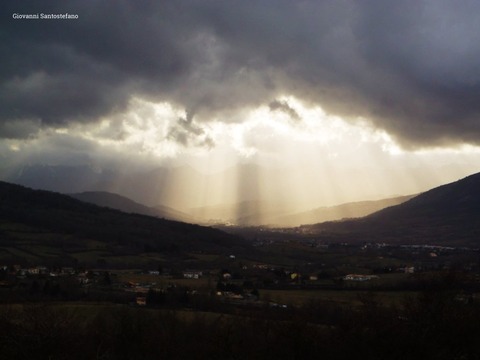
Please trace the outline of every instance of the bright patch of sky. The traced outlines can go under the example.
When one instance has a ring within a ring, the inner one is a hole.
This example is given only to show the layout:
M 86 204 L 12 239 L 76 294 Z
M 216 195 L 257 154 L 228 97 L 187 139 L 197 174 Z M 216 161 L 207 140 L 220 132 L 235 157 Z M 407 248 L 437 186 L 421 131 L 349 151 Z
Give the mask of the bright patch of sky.
M 203 174 L 212 174 L 215 179 L 194 202 L 196 206 L 223 202 L 236 203 L 252 198 L 273 202 L 282 201 L 290 209 L 300 210 L 348 202 L 418 193 L 477 172 L 480 158 L 480 148 L 471 145 L 414 151 L 402 150 L 385 131 L 376 129 L 367 119 L 345 120 L 337 116 L 331 116 L 318 106 L 307 106 L 291 95 L 279 98 L 285 112 L 265 106 L 243 111 L 244 117 L 230 121 L 215 119 L 199 121 L 167 102 L 155 103 L 136 98 L 131 100 L 126 111 L 92 124 L 72 124 L 68 127 L 42 130 L 37 136 L 26 139 L 2 141 L 3 160 L 10 165 L 21 164 L 81 165 L 86 163 L 98 169 L 116 168 L 124 172 L 152 169 L 163 166 L 190 166 Z M 259 168 L 239 173 L 237 180 L 227 170 L 239 165 L 254 164 Z M 234 195 L 241 181 L 247 181 L 257 185 L 255 191 Z M 190 198 L 182 199 L 183 206 L 189 206 Z M 172 129 L 176 129 L 176 139 L 171 139 Z M 172 199 L 171 204 L 176 205 L 179 199 Z M 179 135 L 183 136 L 183 143 L 177 139 Z M 210 144 L 204 142 L 208 137 Z

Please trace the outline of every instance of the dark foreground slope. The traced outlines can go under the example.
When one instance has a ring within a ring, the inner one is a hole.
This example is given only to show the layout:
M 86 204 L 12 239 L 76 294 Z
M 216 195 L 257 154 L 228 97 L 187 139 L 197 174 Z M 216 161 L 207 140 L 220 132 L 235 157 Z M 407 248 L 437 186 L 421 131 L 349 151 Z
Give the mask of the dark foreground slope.
M 128 214 L 115 210 L 81 202 L 68 196 L 46 191 L 32 190 L 21 186 L 0 182 L 0 236 L 1 256 L 5 258 L 9 253 L 18 257 L 77 257 L 81 256 L 91 259 L 95 257 L 129 256 L 155 252 L 163 254 L 178 255 L 193 251 L 220 253 L 229 251 L 233 248 L 244 249 L 244 243 L 238 238 L 218 230 L 206 227 L 134 214 Z
M 107 207 L 129 213 L 135 213 L 178 221 L 191 223 L 195 222 L 194 218 L 186 214 L 166 206 L 160 206 L 150 207 L 136 202 L 126 197 L 113 193 L 102 191 L 90 191 L 81 193 L 69 194 L 69 196 L 81 201 L 94 204 L 100 206 Z
M 478 246 L 480 242 L 480 172 L 453 183 L 447 184 L 428 191 L 402 204 L 384 209 L 362 219 L 318 224 L 311 227 L 312 230 L 326 233 L 339 234 L 353 240 L 385 242 L 412 244 L 439 244 L 457 246 Z

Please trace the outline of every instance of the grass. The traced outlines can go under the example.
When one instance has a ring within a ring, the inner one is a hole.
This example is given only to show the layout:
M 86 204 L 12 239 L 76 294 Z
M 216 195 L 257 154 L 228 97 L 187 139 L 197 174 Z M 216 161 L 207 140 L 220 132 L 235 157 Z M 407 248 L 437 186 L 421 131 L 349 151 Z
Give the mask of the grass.
M 203 262 L 214 262 L 220 259 L 221 260 L 225 259 L 224 258 L 224 256 L 215 255 L 211 254 L 198 254 L 194 253 L 196 254 L 189 254 L 191 257 Z
M 417 292 L 397 291 L 377 291 L 369 292 L 358 290 L 278 290 L 262 289 L 260 292 L 260 299 L 271 301 L 282 304 L 297 306 L 303 306 L 313 302 L 318 302 L 333 303 L 348 306 L 358 306 L 362 304 L 362 298 L 366 296 L 371 296 L 382 305 L 391 306 L 401 306 L 407 296 L 415 295 Z
M 123 311 L 149 313 L 153 316 L 159 314 L 175 316 L 180 320 L 189 322 L 200 319 L 208 321 L 214 321 L 220 318 L 225 318 L 232 317 L 235 315 L 223 314 L 215 312 L 201 311 L 193 311 L 189 309 L 159 309 L 132 307 L 128 305 L 99 302 L 48 302 L 44 303 L 40 302 L 32 304 L 13 304 L 3 305 L 0 309 L 0 314 L 7 314 L 11 317 L 17 315 L 22 312 L 30 309 L 37 312 L 42 310 L 47 312 L 52 311 L 65 317 L 69 315 L 74 315 L 77 320 L 83 323 L 89 323 L 97 316 L 107 311 Z
M 22 250 L 14 247 L 3 247 L 3 250 L 12 256 L 27 259 L 30 261 L 37 261 L 41 258 L 32 254 L 31 252 Z
M 192 289 L 210 288 L 214 288 L 216 284 L 214 280 L 208 277 L 202 277 L 198 279 L 186 279 L 180 278 L 180 279 L 158 275 L 144 274 L 140 274 L 133 272 L 113 272 L 117 274 L 118 281 L 122 282 L 145 283 L 156 283 L 158 287 L 166 286 L 169 284 L 175 283 L 178 286 L 183 286 L 188 287 Z
M 85 251 L 73 253 L 70 253 L 70 257 L 71 256 L 76 259 L 80 262 L 93 262 L 100 258 L 101 258 L 108 254 L 105 251 L 101 250 L 93 250 L 89 251 Z
M 28 247 L 24 249 L 24 250 L 28 252 L 37 254 L 39 257 L 58 256 L 62 254 L 63 252 L 62 250 L 54 247 L 45 246 L 37 245 L 29 245 Z

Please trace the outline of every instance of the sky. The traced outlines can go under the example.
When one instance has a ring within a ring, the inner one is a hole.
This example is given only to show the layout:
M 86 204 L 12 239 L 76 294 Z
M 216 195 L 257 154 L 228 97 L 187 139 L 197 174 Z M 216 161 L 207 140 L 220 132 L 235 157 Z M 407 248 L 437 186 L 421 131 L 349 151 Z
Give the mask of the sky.
M 293 201 L 302 194 L 302 206 L 309 207 L 420 192 L 480 171 L 480 3 L 476 1 L 305 1 L 277 0 L 209 1 L 164 0 L 160 1 L 62 1 L 1 1 L 0 10 L 0 176 L 6 177 L 10 170 L 33 165 L 87 165 L 100 169 L 116 169 L 124 172 L 145 171 L 161 167 L 189 167 L 206 174 L 220 174 L 237 165 L 255 164 L 266 178 L 261 180 L 263 188 L 285 180 L 290 187 L 280 195 Z M 67 14 L 75 15 L 76 19 L 19 19 L 17 15 Z M 245 200 L 225 195 L 229 202 Z M 284 174 L 271 178 L 271 169 Z M 273 202 L 274 194 L 265 199 Z

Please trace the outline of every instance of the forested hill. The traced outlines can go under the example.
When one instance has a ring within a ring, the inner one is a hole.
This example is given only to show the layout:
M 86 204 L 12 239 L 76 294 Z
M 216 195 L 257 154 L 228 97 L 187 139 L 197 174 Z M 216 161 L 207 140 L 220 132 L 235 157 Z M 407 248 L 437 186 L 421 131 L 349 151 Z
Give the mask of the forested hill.
M 480 172 L 458 181 L 435 188 L 421 194 L 402 204 L 384 209 L 361 219 L 319 224 L 310 227 L 318 231 L 345 234 L 352 239 L 367 241 L 387 242 L 411 244 L 440 244 L 458 246 L 469 246 L 478 247 L 480 243 Z
M 127 214 L 120 211 L 85 203 L 65 195 L 47 191 L 35 190 L 0 181 L 0 245 L 5 248 L 20 244 L 24 247 L 34 248 L 39 245 L 54 244 L 63 251 L 92 250 L 89 244 L 97 243 L 98 247 L 108 252 L 134 255 L 143 252 L 181 253 L 192 251 L 205 251 L 217 253 L 226 252 L 233 248 L 244 248 L 245 244 L 241 239 L 216 229 L 135 214 Z
M 172 208 L 166 206 L 158 205 L 154 207 L 145 206 L 119 194 L 111 193 L 103 191 L 88 191 L 90 192 L 85 192 L 73 194 L 69 194 L 69 196 L 81 201 L 94 204 L 100 206 L 119 210 L 128 213 L 133 213 L 140 214 L 188 223 L 196 223 L 195 219 L 188 215 Z

